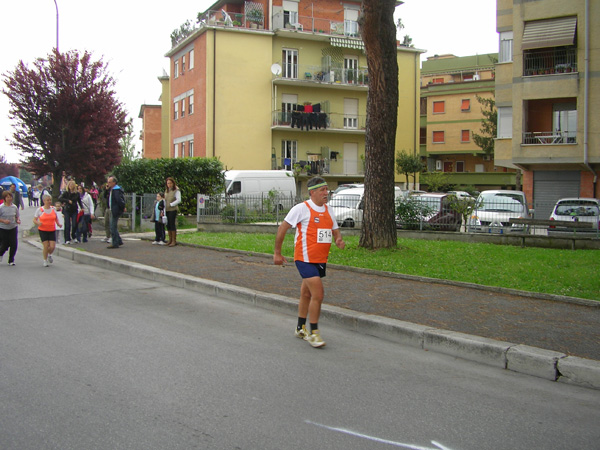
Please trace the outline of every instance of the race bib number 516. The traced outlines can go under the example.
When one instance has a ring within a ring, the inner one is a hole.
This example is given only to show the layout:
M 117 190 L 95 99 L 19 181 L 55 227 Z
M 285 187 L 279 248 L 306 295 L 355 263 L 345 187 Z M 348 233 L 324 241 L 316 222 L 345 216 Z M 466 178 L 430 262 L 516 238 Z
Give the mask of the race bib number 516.
M 317 232 L 317 242 L 320 243 L 331 243 L 332 241 L 332 230 L 330 229 L 318 229 Z

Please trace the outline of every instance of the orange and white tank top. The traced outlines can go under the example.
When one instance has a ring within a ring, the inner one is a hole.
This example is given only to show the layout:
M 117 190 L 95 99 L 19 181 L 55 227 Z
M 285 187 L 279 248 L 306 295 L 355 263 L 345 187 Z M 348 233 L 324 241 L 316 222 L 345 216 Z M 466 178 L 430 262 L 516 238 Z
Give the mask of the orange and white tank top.
M 304 203 L 308 209 L 310 216 L 308 220 L 304 220 L 298 223 L 296 228 L 295 243 L 294 260 L 310 263 L 326 263 L 327 261 L 332 241 L 332 230 L 334 226 L 334 222 L 326 205 L 323 212 L 319 212 L 310 207 L 308 200 Z
M 43 231 L 56 231 L 56 217 L 57 217 L 55 208 L 51 207 L 50 211 L 46 211 L 43 207 L 40 210 L 38 217 L 41 224 L 38 226 L 38 230 Z

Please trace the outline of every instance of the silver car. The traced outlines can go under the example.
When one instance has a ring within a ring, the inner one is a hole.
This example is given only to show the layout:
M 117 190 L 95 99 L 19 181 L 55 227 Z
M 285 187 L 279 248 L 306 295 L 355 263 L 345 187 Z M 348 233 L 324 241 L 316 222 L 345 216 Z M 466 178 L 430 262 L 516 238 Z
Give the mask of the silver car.
M 577 228 L 575 232 L 591 232 L 598 233 L 600 230 L 599 224 L 600 212 L 600 201 L 594 198 L 563 198 L 558 201 L 551 212 L 550 220 L 562 221 L 585 222 L 593 223 L 593 227 L 587 228 Z M 566 232 L 572 233 L 575 228 L 552 226 L 548 228 L 548 235 L 558 234 Z
M 475 232 L 496 233 L 500 234 L 519 232 L 529 232 L 529 228 L 527 225 L 510 223 L 510 218 L 531 218 L 531 213 L 527 206 L 525 194 L 521 191 L 503 190 L 489 190 L 481 192 L 476 201 L 476 208 L 473 212 L 468 224 L 468 232 Z

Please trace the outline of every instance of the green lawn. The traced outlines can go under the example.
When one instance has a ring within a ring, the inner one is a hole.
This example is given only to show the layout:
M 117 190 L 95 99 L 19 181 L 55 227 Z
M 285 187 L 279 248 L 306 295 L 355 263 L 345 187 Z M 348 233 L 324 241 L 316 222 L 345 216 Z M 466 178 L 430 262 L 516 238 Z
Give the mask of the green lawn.
M 517 289 L 527 291 L 569 296 L 596 300 L 600 300 L 600 253 L 596 250 L 564 250 L 518 247 L 489 244 L 399 239 L 397 249 L 389 250 L 370 251 L 358 248 L 359 236 L 343 236 L 347 247 L 341 251 L 333 244 L 329 263 L 435 278 Z M 177 240 L 195 244 L 272 254 L 274 246 L 274 234 L 218 233 L 204 233 L 180 234 Z M 291 262 L 293 253 L 293 235 L 287 235 L 282 252 Z

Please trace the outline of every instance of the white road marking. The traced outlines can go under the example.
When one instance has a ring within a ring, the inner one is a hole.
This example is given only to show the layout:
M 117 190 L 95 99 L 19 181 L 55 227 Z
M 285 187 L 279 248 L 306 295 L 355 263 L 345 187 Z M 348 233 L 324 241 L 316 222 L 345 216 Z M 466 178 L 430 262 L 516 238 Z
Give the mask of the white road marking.
M 345 428 L 333 427 L 317 423 L 311 421 L 305 420 L 305 423 L 310 424 L 333 431 L 335 431 L 357 437 L 377 442 L 404 448 L 411 450 L 451 450 L 451 449 L 435 441 L 430 441 L 436 448 L 429 447 L 425 447 L 409 444 L 392 441 L 356 432 Z

